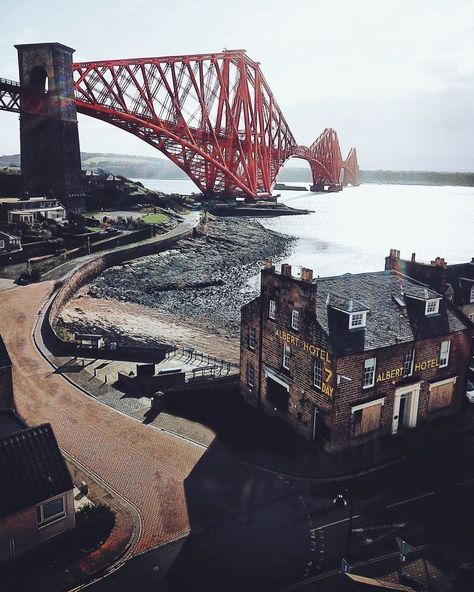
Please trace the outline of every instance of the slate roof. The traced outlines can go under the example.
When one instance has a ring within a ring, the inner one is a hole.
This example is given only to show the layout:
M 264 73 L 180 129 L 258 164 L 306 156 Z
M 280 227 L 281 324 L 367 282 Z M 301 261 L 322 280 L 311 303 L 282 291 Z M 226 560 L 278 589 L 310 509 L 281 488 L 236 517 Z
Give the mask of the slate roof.
M 447 335 L 452 332 L 464 330 L 469 326 L 455 308 L 444 300 L 440 301 L 438 314 L 425 317 L 425 302 L 427 289 L 429 298 L 442 298 L 440 294 L 403 274 L 391 270 L 387 271 L 345 275 L 316 279 L 313 283 L 317 285 L 316 314 L 317 321 L 328 337 L 335 351 L 341 355 L 347 355 L 432 337 Z M 331 294 L 338 294 L 366 304 L 369 309 L 366 328 L 349 329 L 349 315 L 331 307 Z
M 474 284 L 474 263 L 463 263 L 461 264 L 447 265 L 447 269 L 448 283 L 452 286 L 454 293 L 454 303 L 459 306 L 470 303 L 470 294 L 471 288 Z
M 362 302 L 336 294 L 330 292 L 328 298 L 328 304 L 332 307 L 339 310 L 349 313 L 350 312 L 363 312 L 369 309 L 368 305 Z
M 12 367 L 12 363 L 8 353 L 1 335 L 0 336 L 0 368 L 8 367 Z
M 0 518 L 7 516 L 34 505 L 51 497 L 72 489 L 73 483 L 59 448 L 50 423 L 35 427 L 25 428 L 0 438 Z

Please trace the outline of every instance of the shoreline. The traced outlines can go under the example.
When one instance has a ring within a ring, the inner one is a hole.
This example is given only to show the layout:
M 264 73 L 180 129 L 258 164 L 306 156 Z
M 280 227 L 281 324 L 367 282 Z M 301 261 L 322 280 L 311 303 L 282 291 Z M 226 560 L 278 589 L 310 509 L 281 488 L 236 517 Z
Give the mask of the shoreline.
M 154 346 L 163 344 L 190 347 L 235 363 L 239 363 L 240 329 L 240 308 L 258 294 L 260 286 L 251 284 L 251 279 L 257 276 L 266 258 L 277 260 L 287 256 L 296 239 L 264 228 L 257 220 L 227 217 L 209 217 L 202 235 L 197 238 L 179 241 L 174 247 L 161 253 L 131 260 L 107 270 L 92 282 L 84 287 L 64 306 L 57 324 L 70 335 L 76 332 L 101 332 L 108 338 L 127 344 Z

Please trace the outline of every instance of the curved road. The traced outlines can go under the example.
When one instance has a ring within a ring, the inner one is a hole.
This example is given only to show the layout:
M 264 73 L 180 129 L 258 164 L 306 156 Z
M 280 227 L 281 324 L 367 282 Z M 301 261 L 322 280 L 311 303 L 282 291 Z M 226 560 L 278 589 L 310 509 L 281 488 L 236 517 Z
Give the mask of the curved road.
M 204 452 L 202 448 L 137 422 L 106 407 L 85 395 L 53 370 L 49 363 L 40 356 L 32 341 L 32 332 L 41 307 L 52 293 L 53 282 L 45 282 L 2 292 L 1 299 L 0 331 L 13 362 L 13 375 L 16 403 L 20 414 L 32 425 L 47 422 L 51 423 L 61 447 L 102 479 L 136 508 L 143 520 L 143 526 L 139 537 L 131 552 L 136 554 L 169 540 L 175 539 L 187 533 L 189 526 L 183 483 Z

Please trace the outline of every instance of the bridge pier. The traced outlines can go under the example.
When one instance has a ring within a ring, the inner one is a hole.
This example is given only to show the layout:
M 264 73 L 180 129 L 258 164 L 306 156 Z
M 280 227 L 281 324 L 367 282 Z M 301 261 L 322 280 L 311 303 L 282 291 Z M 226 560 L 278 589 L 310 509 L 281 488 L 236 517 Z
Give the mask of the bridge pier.
M 68 211 L 85 211 L 77 118 L 72 71 L 72 55 L 75 50 L 59 43 L 17 44 L 21 87 L 25 88 L 26 94 L 21 96 L 20 107 L 20 125 L 21 167 L 23 192 L 31 195 L 51 195 L 60 199 Z

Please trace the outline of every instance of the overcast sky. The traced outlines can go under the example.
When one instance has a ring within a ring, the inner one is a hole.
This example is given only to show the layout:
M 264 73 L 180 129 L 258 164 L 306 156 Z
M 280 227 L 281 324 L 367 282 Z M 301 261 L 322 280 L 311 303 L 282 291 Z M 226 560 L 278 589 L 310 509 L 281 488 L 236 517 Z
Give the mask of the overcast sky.
M 296 2 L 273 0 L 102 0 L 74 2 L 53 1 L 0 0 L 0 77 L 18 80 L 17 59 L 14 43 L 58 41 L 75 48 L 75 61 L 114 58 L 141 57 L 219 51 L 223 49 L 245 48 L 251 58 L 260 61 L 263 72 L 299 144 L 310 144 L 325 127 L 334 127 L 338 133 L 343 152 L 356 145 L 361 168 L 452 170 L 474 170 L 474 2 L 463 0 L 302 0 Z M 82 151 L 157 155 L 155 150 L 133 136 L 90 118 L 80 116 L 80 138 Z M 18 116 L 0 111 L 0 155 L 19 152 Z

